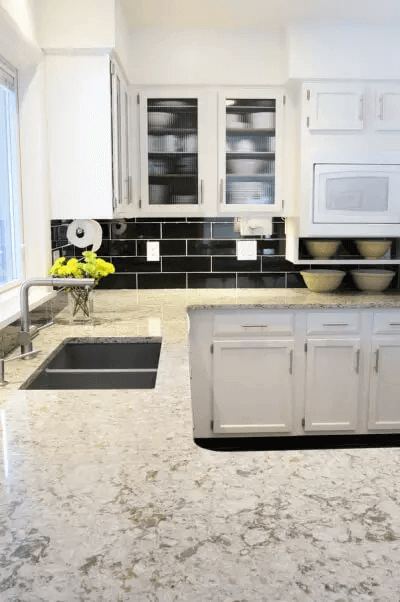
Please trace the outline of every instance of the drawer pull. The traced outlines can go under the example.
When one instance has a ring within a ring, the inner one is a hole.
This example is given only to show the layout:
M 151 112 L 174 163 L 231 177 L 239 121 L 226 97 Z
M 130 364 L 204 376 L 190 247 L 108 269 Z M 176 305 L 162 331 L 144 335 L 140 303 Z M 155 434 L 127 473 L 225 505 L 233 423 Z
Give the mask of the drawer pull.
M 290 350 L 289 363 L 289 373 L 292 374 L 293 374 L 293 350 Z
M 377 349 L 375 353 L 376 354 L 375 363 L 375 372 L 378 373 L 379 361 L 379 349 Z
M 241 327 L 244 328 L 266 328 L 269 326 L 266 324 L 242 324 Z
M 357 375 L 359 373 L 360 359 L 360 350 L 357 350 L 356 353 L 356 358 L 355 371 Z
M 388 324 L 391 326 L 400 326 L 400 322 L 392 322 Z
M 348 326 L 348 323 L 325 323 L 323 324 L 321 325 L 323 326 Z

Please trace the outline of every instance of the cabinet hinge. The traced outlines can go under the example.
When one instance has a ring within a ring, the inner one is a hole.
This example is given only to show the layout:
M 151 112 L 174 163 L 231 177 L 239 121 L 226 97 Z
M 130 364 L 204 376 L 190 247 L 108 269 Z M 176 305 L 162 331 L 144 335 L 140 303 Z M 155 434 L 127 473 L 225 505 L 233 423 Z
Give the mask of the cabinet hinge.
M 308 129 L 309 127 L 310 119 L 308 116 L 306 119 L 306 125 Z
M 307 100 L 310 100 L 310 91 L 311 90 L 307 89 Z
M 140 96 L 141 95 L 137 94 L 137 103 L 139 106 L 140 102 Z
M 212 432 L 214 427 L 214 422 L 212 419 L 210 422 L 210 428 Z
M 286 97 L 284 94 L 283 99 L 283 106 L 287 105 L 286 104 Z
M 308 350 L 308 346 L 306 342 L 304 345 L 304 350 L 306 354 Z
M 301 425 L 304 430 L 305 427 L 305 418 L 302 418 Z
M 215 345 L 211 344 L 210 349 L 211 354 L 213 354 L 214 350 L 214 346 Z

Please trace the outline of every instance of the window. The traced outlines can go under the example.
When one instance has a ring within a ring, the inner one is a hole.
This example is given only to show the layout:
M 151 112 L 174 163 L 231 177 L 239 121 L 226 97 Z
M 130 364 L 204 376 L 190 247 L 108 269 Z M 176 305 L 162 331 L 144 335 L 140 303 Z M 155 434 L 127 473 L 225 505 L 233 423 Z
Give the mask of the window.
M 17 146 L 18 135 L 17 126 L 17 108 L 16 73 L 0 57 L 0 289 L 6 285 L 20 279 L 21 271 L 20 246 L 20 230 Z

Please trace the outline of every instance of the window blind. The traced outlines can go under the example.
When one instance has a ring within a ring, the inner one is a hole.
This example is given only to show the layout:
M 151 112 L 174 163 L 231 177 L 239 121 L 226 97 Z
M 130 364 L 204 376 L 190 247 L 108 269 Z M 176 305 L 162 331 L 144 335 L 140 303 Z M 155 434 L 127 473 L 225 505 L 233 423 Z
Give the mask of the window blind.
M 0 84 L 10 90 L 15 91 L 16 87 L 16 80 L 17 74 L 15 70 L 0 56 Z

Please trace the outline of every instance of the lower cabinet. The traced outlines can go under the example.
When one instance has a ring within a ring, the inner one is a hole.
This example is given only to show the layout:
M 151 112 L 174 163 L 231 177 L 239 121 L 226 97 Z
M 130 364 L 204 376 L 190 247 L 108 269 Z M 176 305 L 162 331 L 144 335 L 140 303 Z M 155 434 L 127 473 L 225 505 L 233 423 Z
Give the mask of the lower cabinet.
M 360 340 L 355 338 L 347 339 L 307 339 L 304 431 L 352 431 L 356 429 L 360 390 L 359 366 L 360 362 Z
M 372 339 L 370 367 L 369 374 L 369 395 L 368 428 L 372 430 L 377 429 L 383 430 L 400 429 L 400 337 L 374 338 Z
M 213 342 L 213 433 L 290 433 L 292 430 L 294 394 L 294 383 L 293 366 L 294 340 L 222 340 Z

